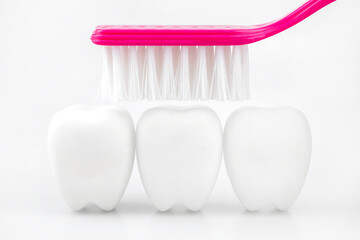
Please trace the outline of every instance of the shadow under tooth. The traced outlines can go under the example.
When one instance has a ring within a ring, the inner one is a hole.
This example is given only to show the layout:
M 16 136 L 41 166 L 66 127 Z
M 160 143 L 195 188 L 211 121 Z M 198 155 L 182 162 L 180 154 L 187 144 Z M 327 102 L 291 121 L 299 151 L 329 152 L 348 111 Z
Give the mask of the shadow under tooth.
M 153 46 L 148 46 L 147 49 L 145 59 L 144 74 L 143 87 L 143 97 L 144 97 L 150 100 L 157 100 L 159 97 L 159 87 L 157 77 L 157 72 L 155 62 L 155 47 Z
M 138 64 L 136 46 L 129 46 L 128 51 L 128 70 L 127 74 L 128 84 L 128 99 L 132 101 L 140 100 L 140 93 L 139 75 Z

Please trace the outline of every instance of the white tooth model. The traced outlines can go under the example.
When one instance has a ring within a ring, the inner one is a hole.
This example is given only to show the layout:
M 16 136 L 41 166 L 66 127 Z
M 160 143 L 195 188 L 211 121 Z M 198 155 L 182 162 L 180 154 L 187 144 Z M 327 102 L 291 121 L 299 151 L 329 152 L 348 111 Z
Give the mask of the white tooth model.
M 179 108 L 173 107 L 163 107 L 150 109 L 144 113 L 138 123 L 137 127 L 136 146 L 138 165 L 143 184 L 148 195 L 156 208 L 161 211 L 165 211 L 169 209 L 176 203 L 183 203 L 190 211 L 196 211 L 201 208 L 209 196 L 217 178 L 222 157 L 222 129 L 220 121 L 218 117 L 211 109 L 204 107 Z
M 48 144 L 49 155 L 54 174 L 61 192 L 66 202 L 72 210 L 80 210 L 90 203 L 95 204 L 102 209 L 108 211 L 114 209 L 125 191 L 133 167 L 135 148 L 135 136 L 133 123 L 131 118 L 127 111 L 117 106 L 84 106 L 79 105 L 66 108 L 55 115 L 49 127 Z
M 234 189 L 238 197 L 247 209 L 251 211 L 257 210 L 267 204 L 271 204 L 276 208 L 284 211 L 291 207 L 297 198 L 303 186 L 307 173 L 311 156 L 311 137 L 310 128 L 307 120 L 303 113 L 298 110 L 289 107 L 269 108 L 246 107 L 235 111 L 229 118 L 226 124 L 224 132 L 224 151 L 225 163 L 228 174 Z

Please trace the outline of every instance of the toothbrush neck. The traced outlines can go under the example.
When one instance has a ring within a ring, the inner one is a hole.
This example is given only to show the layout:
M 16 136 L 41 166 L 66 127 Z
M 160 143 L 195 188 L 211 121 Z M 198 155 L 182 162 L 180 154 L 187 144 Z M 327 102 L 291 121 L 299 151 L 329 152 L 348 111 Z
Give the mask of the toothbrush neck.
M 265 39 L 283 31 L 293 26 L 307 18 L 319 10 L 337 0 L 309 0 L 301 6 L 289 14 L 282 18 L 265 24 L 257 25 L 250 27 L 245 34 L 247 37 L 247 42 L 242 44 L 247 44 L 259 41 Z

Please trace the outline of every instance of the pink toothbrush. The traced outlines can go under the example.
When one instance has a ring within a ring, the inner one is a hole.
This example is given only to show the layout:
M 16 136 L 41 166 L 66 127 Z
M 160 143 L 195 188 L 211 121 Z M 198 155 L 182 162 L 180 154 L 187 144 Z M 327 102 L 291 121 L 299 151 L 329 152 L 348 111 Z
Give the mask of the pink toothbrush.
M 114 101 L 147 99 L 152 100 L 205 100 L 209 99 L 222 100 L 244 100 L 249 98 L 248 49 L 247 45 L 270 37 L 295 25 L 335 0 L 310 0 L 297 9 L 281 19 L 264 24 L 251 26 L 148 26 L 112 25 L 98 26 L 92 34 L 91 39 L 95 44 L 104 46 L 104 72 L 98 95 L 101 99 Z

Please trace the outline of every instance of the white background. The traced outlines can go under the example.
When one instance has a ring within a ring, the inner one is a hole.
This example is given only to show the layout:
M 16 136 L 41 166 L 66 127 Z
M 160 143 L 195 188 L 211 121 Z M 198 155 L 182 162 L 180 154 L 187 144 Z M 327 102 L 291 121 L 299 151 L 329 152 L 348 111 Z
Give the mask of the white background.
M 96 25 L 103 24 L 257 24 L 278 18 L 302 4 L 304 0 L 181 0 L 133 0 L 129 1 L 113 0 L 67 0 L 57 1 L 35 0 L 0 0 L 0 238 L 1 239 L 226 239 L 360 239 L 360 9 L 360 0 L 337 1 L 298 25 L 278 35 L 250 46 L 251 86 L 253 99 L 248 103 L 226 104 L 211 104 L 224 122 L 233 108 L 244 105 L 273 106 L 286 105 L 301 109 L 307 116 L 312 129 L 313 141 L 313 155 L 308 177 L 298 201 L 288 212 L 283 213 L 267 209 L 254 213 L 247 212 L 236 198 L 223 166 L 212 195 L 201 212 L 192 213 L 179 209 L 165 213 L 159 213 L 154 209 L 146 196 L 140 181 L 136 164 L 125 195 L 115 211 L 107 213 L 94 209 L 74 213 L 69 210 L 58 193 L 49 168 L 46 147 L 47 128 L 53 114 L 66 106 L 81 103 L 91 103 L 94 98 L 101 75 L 102 66 L 101 49 L 91 43 L 90 36 Z M 143 110 L 153 104 L 124 104 L 136 121 Z

